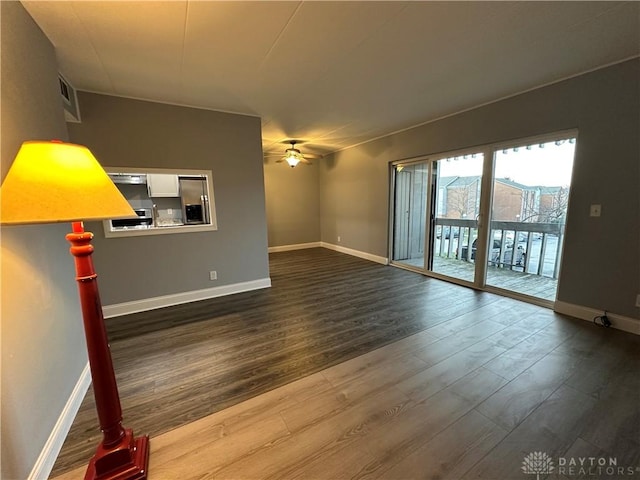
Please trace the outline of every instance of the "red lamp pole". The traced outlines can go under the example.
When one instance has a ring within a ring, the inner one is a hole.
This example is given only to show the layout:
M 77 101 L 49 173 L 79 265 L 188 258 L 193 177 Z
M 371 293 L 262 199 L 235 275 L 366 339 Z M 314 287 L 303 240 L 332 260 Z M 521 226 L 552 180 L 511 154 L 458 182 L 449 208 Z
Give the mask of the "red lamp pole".
M 70 252 L 74 256 L 89 360 L 97 411 L 103 438 L 90 462 L 84 480 L 143 480 L 147 478 L 149 451 L 149 436 L 134 437 L 131 429 L 125 429 L 122 425 L 122 415 L 120 401 L 104 321 L 97 283 L 97 276 L 94 269 L 91 255 L 94 249 L 91 243 L 94 234 L 85 231 L 82 222 L 72 222 L 72 232 L 65 237 L 71 244 Z

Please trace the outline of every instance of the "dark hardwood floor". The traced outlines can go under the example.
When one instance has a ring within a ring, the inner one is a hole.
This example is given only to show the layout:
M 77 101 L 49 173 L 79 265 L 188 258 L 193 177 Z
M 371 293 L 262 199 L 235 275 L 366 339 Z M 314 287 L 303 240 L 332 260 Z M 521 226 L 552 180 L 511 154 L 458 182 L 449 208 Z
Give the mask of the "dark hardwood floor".
M 582 452 L 594 445 L 629 462 L 640 462 L 640 410 L 638 376 L 640 337 L 562 317 L 548 310 L 322 249 L 314 249 L 270 254 L 272 288 L 111 319 L 107 322 L 126 426 L 154 437 L 272 390 L 305 377 L 312 383 L 321 370 L 315 393 L 304 391 L 304 402 L 310 406 L 301 413 L 291 403 L 272 407 L 286 422 L 285 436 L 300 431 L 309 436 L 316 429 L 336 431 L 357 418 L 357 405 L 378 409 L 398 401 L 407 408 L 389 415 L 399 418 L 376 433 L 372 427 L 365 450 L 344 449 L 351 455 L 361 454 L 361 470 L 354 458 L 352 475 L 343 470 L 340 477 L 424 478 L 480 478 L 507 478 L 503 459 L 513 457 L 518 472 L 522 445 L 550 449 L 549 454 L 569 451 Z M 86 463 L 100 439 L 91 390 L 85 399 L 54 468 L 52 477 Z M 293 468 L 275 460 L 267 473 L 263 462 L 255 460 L 256 475 L 251 475 L 251 465 L 230 462 L 220 467 L 218 478 L 262 477 L 289 478 Z M 426 475 L 424 459 L 450 458 L 457 463 L 440 477 Z M 474 457 L 456 458 L 429 440 L 444 437 L 446 444 L 473 451 Z M 330 457 L 346 468 L 337 452 L 329 451 L 329 456 L 315 459 L 321 473 Z M 265 458 L 274 456 L 273 441 L 265 443 Z M 290 441 L 282 454 L 291 456 L 295 450 Z M 313 460 L 298 471 L 313 472 Z M 322 435 L 312 439 L 322 448 Z M 375 421 L 384 423 L 388 410 Z M 478 441 L 490 442 L 478 449 Z

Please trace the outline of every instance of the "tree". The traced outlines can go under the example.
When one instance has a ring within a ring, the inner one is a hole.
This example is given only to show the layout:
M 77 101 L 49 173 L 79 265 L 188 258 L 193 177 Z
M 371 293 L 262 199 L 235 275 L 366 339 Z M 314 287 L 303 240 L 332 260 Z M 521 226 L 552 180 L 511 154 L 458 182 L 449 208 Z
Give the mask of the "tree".
M 563 223 L 566 215 L 568 205 L 569 187 L 552 187 L 555 191 L 551 193 L 539 193 L 537 200 L 533 194 L 524 195 L 523 202 L 523 214 L 519 221 L 524 222 L 555 223 Z
M 563 223 L 566 215 L 568 205 L 569 191 L 569 187 L 559 187 L 555 194 L 549 196 L 549 202 L 541 202 L 539 217 L 539 221 L 545 223 Z
M 476 192 L 477 188 L 477 183 L 475 182 L 469 185 L 459 186 L 452 186 L 448 188 L 447 195 L 447 218 L 474 218 L 477 214 L 476 210 L 477 196 Z M 450 215 L 450 212 L 455 212 L 457 216 Z
M 522 190 L 522 213 L 520 217 L 520 222 L 540 222 L 540 195 L 538 189 L 533 189 L 529 190 Z

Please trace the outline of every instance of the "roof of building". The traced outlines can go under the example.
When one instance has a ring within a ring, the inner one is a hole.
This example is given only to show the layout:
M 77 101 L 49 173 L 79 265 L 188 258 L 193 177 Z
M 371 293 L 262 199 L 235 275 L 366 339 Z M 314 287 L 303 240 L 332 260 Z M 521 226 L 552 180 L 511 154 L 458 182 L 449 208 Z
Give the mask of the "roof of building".
M 439 177 L 439 187 L 466 187 L 480 181 L 481 177 L 479 176 L 448 176 L 444 177 Z
M 517 188 L 523 190 L 533 190 L 538 188 L 539 187 L 525 185 L 514 181 L 508 178 L 496 178 L 496 181 L 512 187 Z
M 540 194 L 544 194 L 548 195 L 557 193 L 567 187 L 557 186 L 531 186 L 516 182 L 508 178 L 496 178 L 496 181 L 509 186 L 522 190 L 532 191 L 533 190 L 538 190 Z M 482 176 L 477 175 L 475 176 L 445 176 L 439 177 L 438 181 L 440 187 L 465 187 L 480 181 Z

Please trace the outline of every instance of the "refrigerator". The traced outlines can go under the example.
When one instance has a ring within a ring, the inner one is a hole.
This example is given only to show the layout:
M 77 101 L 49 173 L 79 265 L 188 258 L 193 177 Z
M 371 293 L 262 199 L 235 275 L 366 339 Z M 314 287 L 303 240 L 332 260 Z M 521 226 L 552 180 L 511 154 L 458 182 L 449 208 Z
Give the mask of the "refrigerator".
M 183 218 L 185 224 L 206 224 L 210 223 L 209 216 L 209 205 L 207 183 L 206 178 L 198 177 L 179 177 Z

